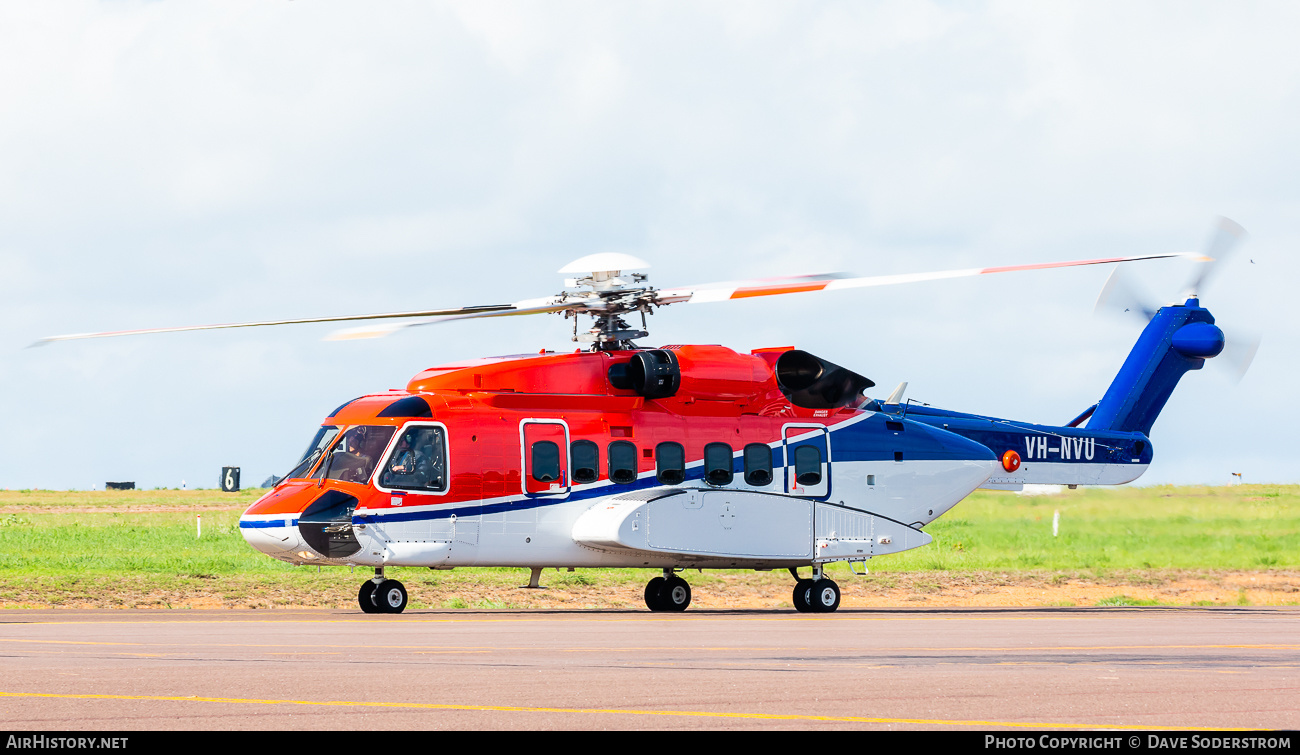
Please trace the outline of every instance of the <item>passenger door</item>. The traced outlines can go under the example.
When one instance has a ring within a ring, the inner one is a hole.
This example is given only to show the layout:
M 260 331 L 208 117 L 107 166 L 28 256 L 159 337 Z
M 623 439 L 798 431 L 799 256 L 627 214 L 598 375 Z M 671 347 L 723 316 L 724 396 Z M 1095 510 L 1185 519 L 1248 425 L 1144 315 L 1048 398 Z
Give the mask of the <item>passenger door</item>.
M 523 493 L 532 496 L 567 496 L 571 485 L 569 473 L 569 435 L 567 425 L 561 420 L 539 419 L 529 419 L 521 421 L 521 437 L 523 480 Z
M 803 497 L 823 499 L 829 496 L 831 487 L 830 440 L 829 432 L 825 426 L 812 424 L 785 424 L 783 428 L 783 444 L 785 459 L 785 492 Z

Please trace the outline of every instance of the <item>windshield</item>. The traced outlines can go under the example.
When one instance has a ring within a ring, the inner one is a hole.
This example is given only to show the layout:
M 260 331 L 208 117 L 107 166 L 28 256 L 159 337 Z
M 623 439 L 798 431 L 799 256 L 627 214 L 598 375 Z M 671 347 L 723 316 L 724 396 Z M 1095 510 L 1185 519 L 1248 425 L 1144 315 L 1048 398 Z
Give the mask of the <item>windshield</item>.
M 339 432 L 339 428 L 335 426 L 323 426 L 318 431 L 299 462 L 283 479 L 303 478 L 311 469 Z
M 319 478 L 323 473 L 325 478 L 357 483 L 366 483 L 377 465 L 383 452 L 396 428 L 389 426 L 356 426 L 347 430 L 331 451 L 324 464 L 313 474 L 313 478 Z

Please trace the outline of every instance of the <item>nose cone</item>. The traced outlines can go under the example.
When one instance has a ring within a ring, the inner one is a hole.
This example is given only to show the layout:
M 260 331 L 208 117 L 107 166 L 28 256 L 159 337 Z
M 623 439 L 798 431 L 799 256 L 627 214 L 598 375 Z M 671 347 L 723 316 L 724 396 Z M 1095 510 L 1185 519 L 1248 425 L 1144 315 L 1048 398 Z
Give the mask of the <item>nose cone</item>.
M 240 524 L 240 531 L 250 546 L 266 555 L 290 561 L 302 544 L 297 529 L 290 519 L 270 520 L 255 520 L 241 517 Z
M 304 547 L 297 524 L 298 516 L 312 498 L 312 493 L 316 490 L 314 484 L 305 481 L 285 483 L 261 498 L 245 511 L 240 520 L 240 531 L 251 547 L 270 556 L 288 561 L 299 560 L 295 554 Z

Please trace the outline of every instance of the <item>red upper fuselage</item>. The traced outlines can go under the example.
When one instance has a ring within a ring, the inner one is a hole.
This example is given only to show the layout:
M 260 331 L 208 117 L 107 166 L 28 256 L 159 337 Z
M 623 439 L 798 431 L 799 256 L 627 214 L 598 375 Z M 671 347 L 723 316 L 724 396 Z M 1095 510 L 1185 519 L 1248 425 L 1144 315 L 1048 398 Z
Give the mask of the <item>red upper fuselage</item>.
M 527 461 L 521 451 L 521 422 L 530 419 L 562 420 L 567 428 L 567 441 L 590 440 L 603 450 L 616 440 L 630 441 L 637 447 L 638 473 L 655 470 L 654 449 L 659 442 L 682 443 L 688 459 L 701 459 L 706 443 L 724 442 L 739 450 L 749 443 L 769 443 L 781 437 L 781 426 L 794 422 L 829 425 L 860 411 L 853 406 L 814 410 L 793 405 L 778 385 L 773 366 L 780 355 L 793 347 L 764 349 L 745 355 L 718 345 L 669 346 L 680 366 L 681 384 L 674 396 L 651 400 L 610 383 L 610 367 L 631 361 L 637 351 L 550 353 L 479 359 L 426 369 L 412 378 L 406 392 L 392 391 L 354 399 L 325 420 L 325 425 L 399 426 L 412 418 L 378 416 L 396 401 L 413 395 L 423 398 L 435 420 L 447 430 L 449 486 L 439 503 L 476 501 L 526 493 L 524 470 Z M 249 508 L 248 515 L 298 514 L 321 482 L 304 479 L 287 481 Z M 330 479 L 325 483 L 358 497 L 359 507 L 379 512 L 392 506 L 390 496 L 371 485 Z M 608 482 L 608 470 L 602 465 L 598 478 L 586 484 Z

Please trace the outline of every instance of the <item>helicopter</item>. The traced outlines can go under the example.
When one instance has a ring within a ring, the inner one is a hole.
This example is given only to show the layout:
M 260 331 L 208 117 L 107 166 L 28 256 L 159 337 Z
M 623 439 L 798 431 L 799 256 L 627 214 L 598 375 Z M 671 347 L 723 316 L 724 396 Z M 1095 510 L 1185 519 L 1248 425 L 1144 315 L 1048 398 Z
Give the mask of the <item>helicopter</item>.
M 792 603 L 799 612 L 833 612 L 840 606 L 841 589 L 826 573 L 827 564 L 845 561 L 856 574 L 872 558 L 925 546 L 933 540 L 925 528 L 978 488 L 1016 490 L 1027 484 L 1112 485 L 1135 481 L 1152 463 L 1151 427 L 1182 375 L 1223 352 L 1226 338 L 1197 297 L 1214 257 L 1172 253 L 865 277 L 834 273 L 666 289 L 649 286 L 646 262 L 627 254 L 601 253 L 578 259 L 558 271 L 571 275 L 560 294 L 510 304 L 52 336 L 36 344 L 85 338 L 319 322 L 371 321 L 331 334 L 331 339 L 378 338 L 411 327 L 468 319 L 554 314 L 570 319 L 577 350 L 487 357 L 430 367 L 411 378 L 405 388 L 356 397 L 328 413 L 296 465 L 240 516 L 239 529 L 252 548 L 289 564 L 373 568 L 358 590 L 357 603 L 365 613 L 402 613 L 410 596 L 389 568 L 525 567 L 535 588 L 543 568 L 642 568 L 658 572 L 644 587 L 649 611 L 684 611 L 693 600 L 685 569 L 787 569 L 794 580 Z M 900 284 L 1011 272 L 1128 262 L 1189 256 L 1205 264 L 1181 302 L 1142 312 L 1150 319 L 1115 379 L 1099 401 L 1063 426 L 1041 425 L 904 403 L 905 382 L 883 400 L 868 397 L 873 380 L 793 346 L 739 352 L 720 345 L 679 344 L 650 348 L 635 343 L 649 337 L 646 316 L 665 306 Z M 1208 250 L 1223 256 L 1245 232 L 1224 219 Z M 580 330 L 579 316 L 592 317 L 591 327 Z

